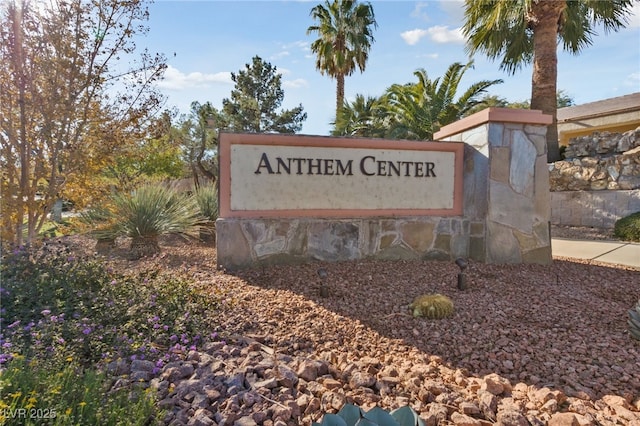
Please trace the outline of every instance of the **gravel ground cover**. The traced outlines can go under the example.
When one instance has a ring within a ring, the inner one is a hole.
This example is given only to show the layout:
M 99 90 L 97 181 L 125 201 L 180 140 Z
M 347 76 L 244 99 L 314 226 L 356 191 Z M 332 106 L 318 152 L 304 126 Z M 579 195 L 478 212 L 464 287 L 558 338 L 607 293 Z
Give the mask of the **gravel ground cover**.
M 552 265 L 489 265 L 472 262 L 466 272 L 469 288 L 463 292 L 456 289 L 457 268 L 453 262 L 371 261 L 275 266 L 231 273 L 216 270 L 215 249 L 200 244 L 166 240 L 161 256 L 129 262 L 122 247 L 104 258 L 121 270 L 135 271 L 161 267 L 174 270 L 193 278 L 194 284 L 228 296 L 232 301 L 223 312 L 216 312 L 233 348 L 212 348 L 207 357 L 224 355 L 226 365 L 244 368 L 262 362 L 269 352 L 297 374 L 295 383 L 273 385 L 260 400 L 276 402 L 269 407 L 255 403 L 245 404 L 224 387 L 208 399 L 213 424 L 307 424 L 348 400 L 390 408 L 409 403 L 419 411 L 428 424 L 605 424 L 640 425 L 640 342 L 631 339 L 626 324 L 627 312 L 640 297 L 640 272 L 630 268 L 555 258 Z M 439 321 L 411 317 L 408 306 L 417 295 L 437 292 L 451 297 L 455 308 L 453 316 Z M 197 409 L 178 399 L 176 395 L 165 391 L 165 406 L 177 406 L 168 422 L 193 417 Z M 301 378 L 302 365 L 309 360 L 326 364 L 327 375 L 307 381 Z M 320 297 L 318 271 L 322 266 L 327 272 L 328 297 Z M 166 390 L 169 379 L 194 380 L 165 373 L 154 385 Z M 288 398 L 295 400 L 298 408 L 277 417 Z M 191 362 L 196 368 L 205 355 L 191 354 Z M 89 242 L 78 242 L 78 246 L 90 251 Z M 262 351 L 262 358 L 256 356 L 253 363 L 249 354 Z M 254 380 L 269 378 L 266 373 Z
M 551 230 L 551 234 L 552 238 L 580 239 L 587 240 L 606 240 L 615 241 L 619 240 L 613 236 L 613 229 L 585 227 L 564 226 L 558 225 L 552 225 Z

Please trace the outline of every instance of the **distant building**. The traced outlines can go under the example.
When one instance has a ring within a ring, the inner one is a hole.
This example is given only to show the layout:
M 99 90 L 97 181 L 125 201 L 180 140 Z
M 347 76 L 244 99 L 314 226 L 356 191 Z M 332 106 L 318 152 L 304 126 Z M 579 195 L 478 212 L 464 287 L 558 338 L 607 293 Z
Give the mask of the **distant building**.
M 595 131 L 623 132 L 634 129 L 640 126 L 640 92 L 627 95 L 579 105 L 561 108 L 557 112 L 557 119 L 559 144 L 566 146 L 571 138 L 587 135 Z

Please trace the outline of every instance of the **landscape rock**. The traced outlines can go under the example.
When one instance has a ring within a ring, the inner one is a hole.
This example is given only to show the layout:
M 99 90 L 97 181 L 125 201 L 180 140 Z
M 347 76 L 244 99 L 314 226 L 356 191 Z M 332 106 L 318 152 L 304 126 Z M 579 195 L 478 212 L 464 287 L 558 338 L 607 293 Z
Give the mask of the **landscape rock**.
M 216 269 L 214 249 L 193 243 L 187 247 L 163 245 L 166 257 L 114 263 L 113 270 L 173 268 L 222 296 L 224 303 L 210 310 L 220 321 L 220 341 L 208 342 L 181 355 L 182 359 L 151 370 L 151 376 L 138 375 L 144 382 L 133 382 L 131 372 L 149 372 L 150 363 L 121 361 L 108 364 L 110 373 L 123 373 L 113 378 L 114 388 L 148 386 L 157 393 L 159 406 L 167 411 L 161 421 L 167 425 L 205 424 L 251 426 L 299 425 L 309 426 L 327 412 L 335 413 L 348 401 L 367 409 L 377 405 L 389 410 L 407 404 L 414 407 L 426 424 L 524 424 L 524 419 L 534 426 L 548 424 L 636 425 L 640 402 L 640 372 L 637 368 L 640 349 L 629 337 L 624 324 L 624 315 L 640 292 L 636 270 L 558 259 L 551 265 L 492 265 L 472 263 L 467 271 L 470 288 L 460 293 L 454 283 L 458 269 L 452 262 L 426 261 L 380 262 L 366 261 L 323 264 L 329 274 L 330 297 L 320 298 L 313 286 L 318 264 L 279 266 L 231 274 Z M 413 318 L 405 308 L 418 293 L 440 292 L 454 299 L 455 313 L 451 318 L 435 321 Z

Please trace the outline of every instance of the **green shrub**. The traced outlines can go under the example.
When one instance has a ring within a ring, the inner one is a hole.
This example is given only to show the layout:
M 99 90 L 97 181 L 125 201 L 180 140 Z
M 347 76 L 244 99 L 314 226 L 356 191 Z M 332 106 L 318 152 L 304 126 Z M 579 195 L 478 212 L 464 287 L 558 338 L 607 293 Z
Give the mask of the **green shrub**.
M 26 356 L 28 360 L 36 359 L 57 368 L 68 363 L 70 359 L 86 367 L 103 364 L 119 358 L 141 358 L 155 361 L 158 368 L 191 349 L 212 338 L 211 334 L 202 334 L 204 329 L 210 333 L 216 329 L 214 313 L 221 297 L 194 288 L 188 281 L 177 276 L 152 271 L 136 277 L 123 276 L 107 270 L 100 262 L 91 259 L 75 258 L 63 241 L 49 241 L 38 250 L 23 248 L 4 253 L 0 264 L 2 307 L 2 316 L 0 320 L 0 367 L 6 365 L 17 355 Z
M 614 236 L 623 240 L 634 241 L 640 241 L 640 212 L 638 212 L 617 220 L 614 226 Z
M 22 357 L 17 357 L 0 374 L 0 423 L 6 426 L 21 425 L 43 425 L 47 424 L 62 425 L 149 425 L 160 424 L 159 420 L 161 416 L 154 404 L 154 394 L 149 391 L 138 388 L 130 394 L 130 389 L 110 390 L 110 380 L 104 374 L 92 369 L 82 370 L 72 362 L 57 371 L 42 366 L 34 361 L 28 362 Z
M 160 415 L 154 412 L 152 395 L 136 388 L 116 392 L 108 389 L 114 379 L 104 374 L 110 361 L 144 359 L 154 362 L 156 375 L 166 363 L 183 358 L 186 353 L 209 341 L 217 340 L 215 311 L 224 296 L 196 288 L 182 277 L 153 271 L 134 276 L 125 276 L 109 270 L 96 259 L 75 257 L 65 239 L 45 241 L 39 248 L 25 247 L 10 248 L 4 245 L 0 265 L 0 296 L 2 300 L 0 324 L 0 404 L 0 424 L 15 425 L 53 424 L 58 425 L 126 425 L 155 424 Z M 32 408 L 37 415 L 56 415 L 55 419 L 27 419 L 14 410 Z

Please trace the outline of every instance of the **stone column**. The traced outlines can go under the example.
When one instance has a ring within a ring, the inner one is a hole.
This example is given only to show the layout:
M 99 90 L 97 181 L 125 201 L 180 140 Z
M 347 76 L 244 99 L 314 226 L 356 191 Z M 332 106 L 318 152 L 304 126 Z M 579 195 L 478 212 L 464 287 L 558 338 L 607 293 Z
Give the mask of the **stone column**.
M 470 220 L 471 228 L 469 248 L 469 258 L 490 263 L 534 263 L 549 264 L 552 259 L 549 227 L 550 215 L 550 200 L 546 142 L 546 128 L 552 118 L 538 111 L 497 108 L 488 108 L 464 119 L 446 126 L 433 136 L 436 140 L 465 142 L 464 215 Z

